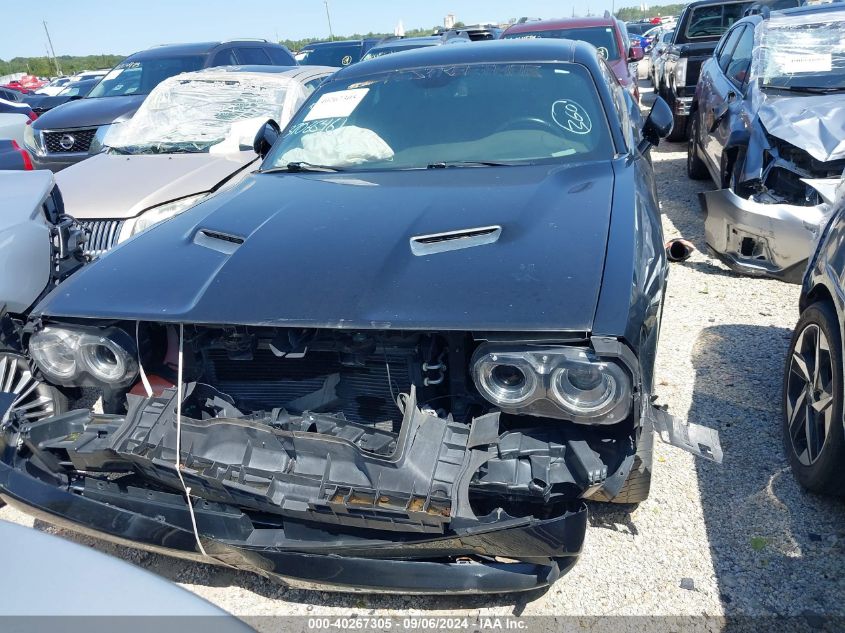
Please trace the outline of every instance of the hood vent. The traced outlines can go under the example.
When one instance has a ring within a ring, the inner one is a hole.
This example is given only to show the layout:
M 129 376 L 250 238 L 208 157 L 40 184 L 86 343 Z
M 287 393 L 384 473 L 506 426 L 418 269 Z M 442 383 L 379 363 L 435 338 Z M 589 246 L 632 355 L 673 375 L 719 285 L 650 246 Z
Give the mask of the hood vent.
M 196 234 L 194 240 L 195 244 L 209 248 L 225 254 L 230 255 L 236 251 L 240 245 L 244 243 L 244 238 L 208 229 L 200 229 Z
M 409 240 L 413 255 L 422 256 L 495 243 L 499 238 L 502 232 L 501 226 L 488 226 L 413 237 Z

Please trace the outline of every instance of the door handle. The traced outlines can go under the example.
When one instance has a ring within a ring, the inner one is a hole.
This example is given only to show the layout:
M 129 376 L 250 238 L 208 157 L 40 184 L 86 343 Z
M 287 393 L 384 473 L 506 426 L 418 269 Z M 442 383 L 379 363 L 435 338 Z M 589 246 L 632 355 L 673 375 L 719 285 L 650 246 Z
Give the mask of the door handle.
M 709 127 L 709 133 L 713 133 L 718 127 L 729 111 L 729 102 L 721 105 L 717 107 L 712 109 L 711 112 L 713 119 Z

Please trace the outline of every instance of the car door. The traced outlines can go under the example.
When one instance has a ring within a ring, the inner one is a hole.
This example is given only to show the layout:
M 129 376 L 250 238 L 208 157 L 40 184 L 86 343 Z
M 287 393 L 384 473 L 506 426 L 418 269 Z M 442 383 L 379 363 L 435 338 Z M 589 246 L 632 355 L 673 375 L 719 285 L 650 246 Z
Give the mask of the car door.
M 750 112 L 750 105 L 745 97 L 749 76 L 754 43 L 754 26 L 749 23 L 736 28 L 740 33 L 728 58 L 719 60 L 718 80 L 714 82 L 714 97 L 703 117 L 706 127 L 702 126 L 700 132 L 706 135 L 706 152 L 713 166 L 718 169 L 717 173 L 726 177 L 723 154 L 733 132 L 747 129 Z M 723 181 L 721 186 L 727 186 L 729 182 Z
M 700 76 L 698 98 L 699 125 L 698 132 L 701 147 L 707 160 L 717 173 L 721 158 L 721 148 L 716 142 L 712 133 L 718 114 L 723 112 L 732 94 L 735 98 L 735 89 L 732 83 L 726 78 L 726 72 L 734 51 L 745 30 L 745 25 L 739 25 L 726 33 L 722 45 L 718 46 L 714 55 L 705 65 Z

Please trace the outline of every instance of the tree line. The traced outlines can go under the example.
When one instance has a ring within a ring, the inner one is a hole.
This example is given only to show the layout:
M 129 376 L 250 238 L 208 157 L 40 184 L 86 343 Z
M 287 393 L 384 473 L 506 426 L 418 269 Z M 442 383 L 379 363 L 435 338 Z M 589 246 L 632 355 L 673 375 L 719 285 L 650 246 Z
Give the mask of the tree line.
M 98 55 L 78 56 L 61 55 L 56 57 L 63 74 L 70 75 L 80 71 L 111 68 L 125 57 L 120 55 L 102 54 Z M 52 59 L 42 55 L 42 57 L 15 57 L 8 61 L 0 59 L 0 76 L 10 74 L 22 72 L 38 76 L 56 76 L 56 68 Z
M 651 6 L 645 12 L 638 7 L 628 7 L 617 10 L 616 16 L 623 21 L 631 21 L 658 16 L 663 16 L 680 15 L 687 3 L 679 3 L 675 4 Z

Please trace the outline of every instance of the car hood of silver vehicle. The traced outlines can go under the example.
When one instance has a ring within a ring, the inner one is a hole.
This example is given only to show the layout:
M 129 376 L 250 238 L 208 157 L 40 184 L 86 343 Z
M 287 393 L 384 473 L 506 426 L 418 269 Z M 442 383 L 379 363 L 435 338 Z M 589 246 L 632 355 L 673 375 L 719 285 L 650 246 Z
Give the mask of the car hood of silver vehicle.
M 56 174 L 56 180 L 61 190 L 68 213 L 81 219 L 123 219 L 133 217 L 148 208 L 173 200 L 209 191 L 259 159 L 253 150 L 222 154 L 197 153 L 193 154 L 120 155 L 103 153 L 74 165 Z
M 802 149 L 818 160 L 824 162 L 845 158 L 845 94 L 787 97 L 767 97 L 758 114 L 761 122 L 769 133 Z
M 574 166 L 535 166 L 496 168 L 496 196 L 490 196 L 491 169 L 463 169 L 314 174 L 258 174 L 132 239 L 72 277 L 35 310 L 56 317 L 63 316 L 201 323 L 233 323 L 295 327 L 372 327 L 533 331 L 591 331 L 603 276 L 614 185 L 611 163 L 587 163 Z

